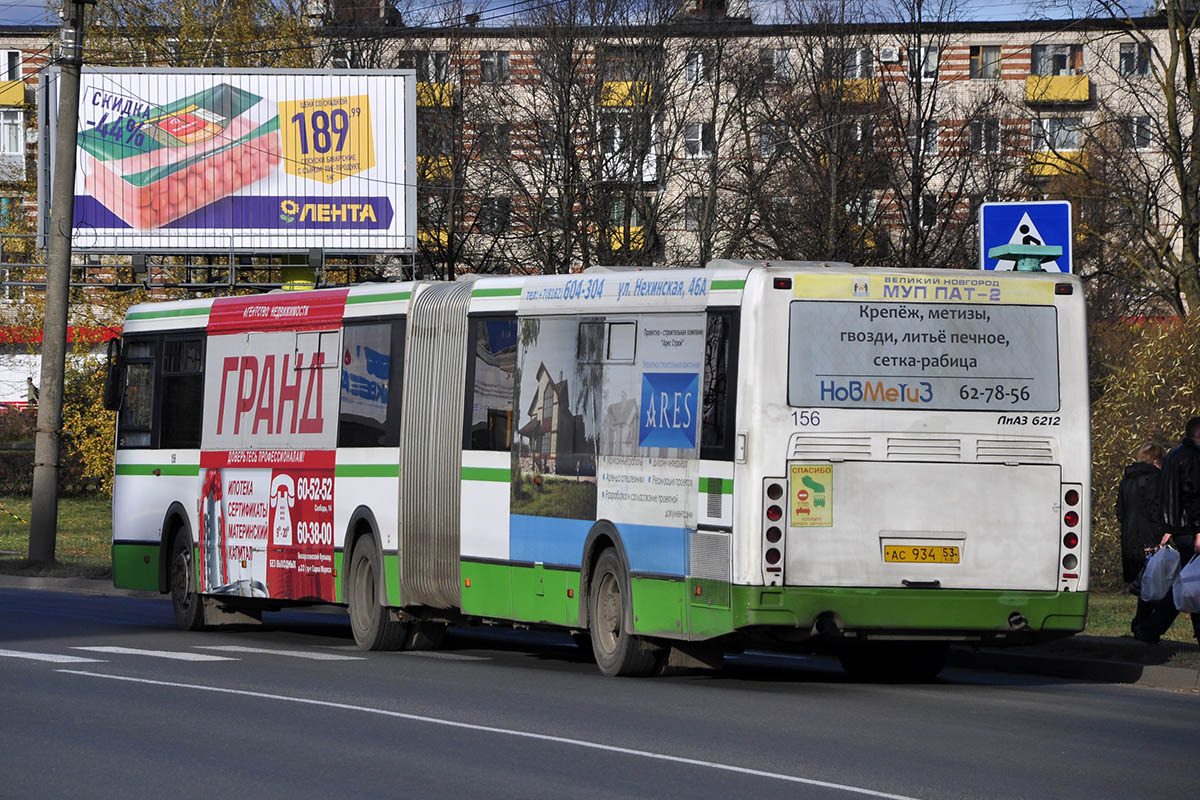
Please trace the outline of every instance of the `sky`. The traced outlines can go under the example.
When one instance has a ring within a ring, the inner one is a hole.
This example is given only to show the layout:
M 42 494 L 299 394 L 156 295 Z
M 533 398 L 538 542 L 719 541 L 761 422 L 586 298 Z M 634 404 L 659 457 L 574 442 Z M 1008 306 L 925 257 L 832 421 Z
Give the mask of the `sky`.
M 959 19 L 977 21 L 1005 21 L 1040 18 L 1058 19 L 1071 17 L 1070 3 L 1074 2 L 1079 7 L 1083 7 L 1086 0 L 992 0 L 960 0 L 961 8 Z M 57 13 L 48 11 L 44 0 L 0 0 L 0 25 L 12 25 L 59 24 Z M 779 0 L 750 0 L 756 22 L 770 22 L 771 8 L 779 4 Z M 496 22 L 501 22 L 506 16 L 505 12 L 519 8 L 521 4 L 520 0 L 490 0 L 489 5 L 498 11 Z M 414 0 L 414 5 L 420 5 L 421 0 Z M 1131 0 L 1136 4 L 1142 0 Z

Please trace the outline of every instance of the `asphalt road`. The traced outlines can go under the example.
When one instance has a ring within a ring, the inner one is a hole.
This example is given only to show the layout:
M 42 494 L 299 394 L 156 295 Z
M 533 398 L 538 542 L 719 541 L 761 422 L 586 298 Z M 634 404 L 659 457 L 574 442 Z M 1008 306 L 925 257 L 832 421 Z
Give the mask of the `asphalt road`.
M 197 633 L 178 632 L 167 600 L 0 589 L 0 797 L 119 797 L 154 796 L 224 798 L 390 797 L 701 798 L 712 797 L 1107 798 L 1195 796 L 1200 782 L 1200 694 L 950 669 L 936 682 L 919 685 L 885 685 L 851 682 L 830 659 L 749 655 L 733 660 L 723 673 L 636 680 L 603 678 L 563 636 L 486 630 L 460 632 L 433 653 L 359 653 L 342 614 L 270 614 L 264 627 Z

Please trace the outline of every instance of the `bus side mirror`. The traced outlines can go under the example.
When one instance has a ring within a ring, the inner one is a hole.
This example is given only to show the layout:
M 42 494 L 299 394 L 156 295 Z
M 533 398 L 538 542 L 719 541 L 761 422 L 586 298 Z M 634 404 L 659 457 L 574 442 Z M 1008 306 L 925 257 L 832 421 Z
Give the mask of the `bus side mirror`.
M 121 360 L 121 347 L 119 339 L 112 339 L 108 341 L 107 351 L 106 380 L 104 394 L 104 407 L 111 411 L 119 411 L 122 405 L 124 390 L 124 372 Z

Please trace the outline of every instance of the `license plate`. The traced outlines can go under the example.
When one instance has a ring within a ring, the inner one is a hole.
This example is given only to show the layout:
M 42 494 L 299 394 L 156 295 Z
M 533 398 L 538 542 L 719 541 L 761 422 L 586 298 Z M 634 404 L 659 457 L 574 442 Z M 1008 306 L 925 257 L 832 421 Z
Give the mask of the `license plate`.
M 883 545 L 884 562 L 905 563 L 960 563 L 960 551 L 958 546 L 889 545 Z

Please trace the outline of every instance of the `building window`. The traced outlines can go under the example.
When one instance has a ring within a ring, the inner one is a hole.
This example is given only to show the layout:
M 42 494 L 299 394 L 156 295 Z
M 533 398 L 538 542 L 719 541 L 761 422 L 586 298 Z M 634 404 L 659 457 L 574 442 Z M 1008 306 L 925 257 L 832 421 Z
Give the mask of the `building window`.
M 714 122 L 692 122 L 685 125 L 684 130 L 685 148 L 688 156 L 694 158 L 706 158 L 712 155 L 714 148 Z
M 1124 135 L 1128 146 L 1138 150 L 1146 150 L 1151 148 L 1152 144 L 1151 117 L 1147 116 L 1132 116 L 1124 119 Z
M 999 118 L 986 118 L 970 121 L 969 132 L 970 148 L 972 152 L 978 153 L 995 154 L 1001 152 L 1001 126 Z
M 487 83 L 502 83 L 507 81 L 510 73 L 510 51 L 480 51 L 480 73 L 481 81 Z
M 684 210 L 684 228 L 686 231 L 697 232 L 701 229 L 701 220 L 703 215 L 704 199 L 703 197 L 694 196 L 686 198 Z
M 760 155 L 764 158 L 770 158 L 782 151 L 787 142 L 785 127 L 780 123 L 760 123 Z
M 478 136 L 479 149 L 482 153 L 507 158 L 511 149 L 511 138 L 509 125 L 502 123 L 485 123 L 480 125 Z
M 625 219 L 627 200 L 623 197 L 616 197 L 611 202 L 609 220 L 610 228 L 617 230 L 623 230 L 625 226 Z M 643 223 L 641 214 L 637 204 L 628 204 L 629 218 L 628 225 L 632 228 L 641 227 Z
M 1077 117 L 1054 117 L 1045 119 L 1033 120 L 1031 131 L 1034 149 L 1044 151 L 1074 151 L 1080 149 L 1080 131 L 1082 127 L 1082 119 Z
M 701 49 L 692 51 L 687 54 L 685 65 L 686 82 L 690 85 L 709 83 L 713 80 L 715 69 L 715 54 L 710 50 Z
M 832 48 L 826 51 L 826 57 L 825 66 L 828 76 L 835 79 L 844 79 L 848 80 L 873 78 L 874 74 L 874 58 L 871 48 Z
M 1133 42 L 1120 43 L 1118 70 L 1121 76 L 1144 76 L 1149 74 L 1149 59 L 1146 44 Z
M 760 69 L 765 78 L 770 81 L 781 82 L 791 78 L 790 50 L 786 48 L 760 48 L 759 53 L 759 63 Z
M 974 79 L 999 79 L 1001 74 L 1000 46 L 995 45 L 989 46 L 970 46 L 970 55 L 969 78 Z
M 921 193 L 919 203 L 919 217 L 921 227 L 926 230 L 932 229 L 936 225 L 938 213 L 937 196 L 932 193 Z
M 22 53 L 18 50 L 6 50 L 4 56 L 5 80 L 12 81 L 22 80 Z
M 1042 76 L 1080 75 L 1084 73 L 1083 52 L 1082 45 L 1076 44 L 1067 45 L 1061 44 L 1052 45 L 1032 45 L 1032 74 Z
M 915 121 L 910 127 L 910 132 L 907 137 L 910 152 L 915 158 L 919 158 L 922 154 L 933 155 L 938 152 L 938 125 L 937 121 L 929 120 L 919 127 Z
M 449 53 L 443 51 L 419 52 L 414 57 L 415 67 L 418 81 L 442 83 L 448 82 L 449 70 Z
M 504 233 L 509 229 L 511 206 L 511 197 L 487 197 L 481 201 L 478 219 L 479 228 L 484 232 L 493 234 Z
M 0 154 L 7 155 L 20 155 L 24 153 L 23 129 L 23 112 L 15 110 L 0 110 Z
M 936 79 L 938 71 L 938 65 L 940 53 L 940 48 L 936 46 L 928 46 L 909 49 L 909 70 L 911 78 L 926 81 L 931 81 Z

